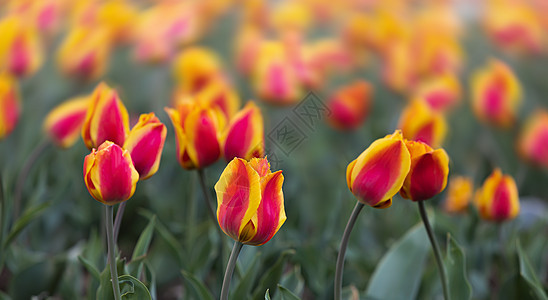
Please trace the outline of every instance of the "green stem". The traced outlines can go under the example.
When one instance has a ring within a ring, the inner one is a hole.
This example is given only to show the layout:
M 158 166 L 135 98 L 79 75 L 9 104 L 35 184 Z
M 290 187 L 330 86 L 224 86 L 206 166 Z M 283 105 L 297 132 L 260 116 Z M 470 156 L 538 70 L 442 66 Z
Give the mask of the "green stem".
M 220 300 L 227 300 L 229 291 L 230 284 L 238 256 L 242 248 L 243 244 L 240 242 L 236 241 L 234 244 L 225 273 L 225 274 L 222 286 Z
M 340 248 L 337 260 L 334 287 L 334 300 L 341 300 L 342 282 L 342 276 L 344 265 L 344 260 L 347 246 L 349 239 L 350 234 L 354 226 L 358 216 L 364 206 L 361 202 L 357 202 L 348 221 L 341 241 Z
M 121 224 L 121 223 L 125 209 L 127 202 L 126 200 L 119 205 L 114 222 L 114 240 L 116 245 L 117 241 Z
M 118 279 L 115 256 L 114 252 L 115 252 L 114 236 L 113 227 L 113 206 L 109 205 L 105 205 L 105 217 L 107 237 L 108 257 L 108 261 L 110 268 L 112 284 L 114 295 L 115 300 L 121 300 L 121 296 Z
M 218 224 L 217 219 L 215 215 L 215 211 L 211 203 L 211 202 L 207 188 L 206 184 L 205 173 L 203 169 L 198 169 L 199 179 L 200 184 L 204 197 L 206 203 L 208 208 L 208 214 L 214 224 Z M 219 231 L 221 231 L 220 230 L 219 226 L 216 226 Z
M 440 275 L 440 280 L 441 280 L 444 297 L 445 300 L 450 300 L 447 286 L 447 281 L 445 273 L 445 269 L 443 264 L 441 258 L 439 247 L 435 238 L 433 232 L 431 225 L 430 225 L 428 217 L 425 210 L 424 201 L 418 201 L 419 209 L 420 214 L 423 222 L 431 244 L 433 249 L 434 254 Z

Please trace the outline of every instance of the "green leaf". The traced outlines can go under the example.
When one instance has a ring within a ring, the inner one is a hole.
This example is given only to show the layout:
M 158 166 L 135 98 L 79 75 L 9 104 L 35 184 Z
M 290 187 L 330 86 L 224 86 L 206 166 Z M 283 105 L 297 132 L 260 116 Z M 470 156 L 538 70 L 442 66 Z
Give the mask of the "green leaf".
M 267 289 L 265 293 L 264 298 L 266 300 L 271 300 L 270 294 L 269 293 L 269 289 Z
M 268 290 L 275 290 L 280 279 L 282 275 L 285 262 L 288 258 L 295 254 L 295 250 L 289 249 L 282 252 L 277 260 L 264 274 L 260 280 L 253 294 L 254 295 L 253 299 L 258 299 L 262 295 L 263 291 Z
M 153 215 L 148 224 L 141 234 L 137 242 L 132 255 L 132 260 L 144 255 L 146 255 L 147 252 L 151 242 L 155 226 L 156 217 L 157 216 Z
M 280 292 L 282 299 L 283 300 L 300 300 L 300 298 L 293 293 L 291 291 L 284 287 L 279 284 L 278 283 L 277 287 Z
M 419 223 L 413 227 L 399 240 L 393 245 L 383 257 L 377 266 L 369 282 L 366 294 L 368 298 L 383 299 L 413 299 L 416 297 L 420 284 L 426 258 L 430 248 L 430 244 L 422 223 Z
M 205 285 L 197 278 L 192 274 L 182 270 L 181 272 L 183 276 L 192 286 L 199 297 L 197 298 L 204 300 L 214 300 L 214 298 Z
M 111 278 L 110 268 L 108 262 L 103 271 L 101 272 L 99 282 L 99 286 L 96 293 L 96 300 L 114 300 Z M 124 267 L 125 261 L 123 260 L 116 259 L 118 274 L 122 274 L 122 271 Z
M 259 270 L 257 266 L 258 261 L 261 256 L 261 252 L 257 252 L 249 266 L 246 273 L 241 277 L 233 293 L 231 293 L 231 299 L 247 299 L 251 296 L 249 294 L 250 292 L 256 277 Z
M 42 215 L 48 207 L 53 203 L 49 202 L 46 202 L 41 204 L 33 206 L 27 209 L 18 220 L 16 220 L 11 230 L 3 244 L 3 247 L 6 248 L 18 235 L 28 224 Z
M 122 299 L 127 300 L 151 300 L 151 296 L 146 286 L 140 281 L 134 277 L 130 275 L 123 275 L 118 277 L 119 283 Z
M 527 285 L 529 289 L 529 293 L 535 298 L 544 300 L 548 299 L 548 298 L 535 272 L 530 263 L 528 258 L 523 249 L 518 238 L 517 245 L 517 249 L 519 264 L 519 269 L 520 275 Z
M 467 277 L 466 268 L 466 262 L 465 255 L 462 249 L 455 239 L 448 235 L 447 248 L 447 253 L 444 261 L 445 269 L 446 267 L 449 294 L 452 299 L 471 299 L 472 293 L 472 289 Z
M 84 256 L 79 255 L 78 258 L 78 259 L 86 269 L 95 279 L 100 280 L 100 274 L 98 270 L 90 261 L 83 257 Z

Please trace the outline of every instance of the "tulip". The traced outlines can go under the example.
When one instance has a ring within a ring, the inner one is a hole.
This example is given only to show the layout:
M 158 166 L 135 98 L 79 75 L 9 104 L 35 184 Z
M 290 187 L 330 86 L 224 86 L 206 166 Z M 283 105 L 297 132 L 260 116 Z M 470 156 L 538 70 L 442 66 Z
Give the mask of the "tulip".
M 383 62 L 382 71 L 382 78 L 386 85 L 397 92 L 402 93 L 408 92 L 414 85 L 417 79 L 416 76 L 416 72 L 410 44 L 408 41 L 395 41 L 386 46 L 386 51 L 383 51 L 382 64 Z
M 226 234 L 235 240 L 244 244 L 257 246 L 262 245 L 269 241 L 279 229 L 286 219 L 283 197 L 282 186 L 284 178 L 281 171 L 271 173 L 269 164 L 266 158 L 252 158 L 249 162 L 240 158 L 235 158 L 227 165 L 215 187 L 218 202 L 217 211 L 217 216 L 220 227 Z
M 411 163 L 410 170 L 406 177 L 400 192 L 401 197 L 415 201 L 421 201 L 429 199 L 443 191 L 447 183 L 449 157 L 443 148 L 434 150 L 429 146 L 422 142 L 410 141 L 406 141 L 406 145 L 411 157 Z
M 446 121 L 443 115 L 439 112 L 432 111 L 428 105 L 423 101 L 419 99 L 415 99 L 405 108 L 400 117 L 398 125 L 398 128 L 401 128 L 404 138 L 410 140 L 421 141 L 433 147 L 439 147 L 443 142 L 446 135 L 447 127 Z
M 15 78 L 3 71 L 0 75 L 0 140 L 10 134 L 17 124 L 21 110 L 21 103 L 17 84 Z
M 392 205 L 392 198 L 401 188 L 410 169 L 411 163 L 410 155 L 400 131 L 396 131 L 392 134 L 373 142 L 370 146 L 353 161 L 348 165 L 346 173 L 348 187 L 360 202 L 376 208 L 386 208 Z
M 500 61 L 494 59 L 490 61 L 489 65 L 475 72 L 471 79 L 472 95 L 472 106 L 475 114 L 480 120 L 496 127 L 507 128 L 511 127 L 515 122 L 518 108 L 521 103 L 521 88 L 518 80 L 508 66 Z
M 451 213 L 460 213 L 465 212 L 472 198 L 473 192 L 473 183 L 471 179 L 467 177 L 459 176 L 452 177 L 448 186 L 448 190 L 444 206 L 444 211 Z
M 85 96 L 81 97 L 77 97 L 64 102 L 56 107 L 46 116 L 43 126 L 44 130 L 55 144 L 62 148 L 69 148 L 75 143 L 81 131 L 81 129 L 85 119 L 90 100 L 90 96 Z
M 82 137 L 86 146 L 90 149 L 97 147 L 107 140 L 111 141 L 119 146 L 123 146 L 129 130 L 129 119 L 127 110 L 118 96 L 117 92 L 104 83 L 100 83 L 95 89 L 91 97 L 90 103 L 82 129 Z
M 284 105 L 292 104 L 300 100 L 302 89 L 300 82 L 298 80 L 298 74 L 294 68 L 285 58 L 279 57 L 271 57 L 263 52 L 258 60 L 253 76 L 254 76 L 254 88 L 261 99 L 273 104 Z
M 228 162 L 232 160 L 236 157 L 248 160 L 255 157 L 255 158 L 264 156 L 264 121 L 260 110 L 251 100 L 241 111 L 237 113 L 231 121 L 224 135 L 223 141 L 223 154 L 226 161 Z
M 97 23 L 108 28 L 112 32 L 112 36 L 115 41 L 127 41 L 132 35 L 132 30 L 137 18 L 137 10 L 127 1 L 110 0 L 103 3 L 100 7 L 97 14 Z
M 12 17 L 6 17 L 0 21 L 0 36 L 2 37 L 0 43 L 0 66 L 15 75 L 21 77 L 33 74 L 41 67 L 43 60 L 43 54 L 42 43 L 35 27 L 28 23 L 21 17 L 10 16 Z
M 93 149 L 91 153 L 85 157 L 84 164 L 84 178 L 86 187 L 93 198 L 102 203 L 108 205 L 112 205 L 126 201 L 134 194 L 139 175 L 134 166 L 131 159 L 130 153 L 113 142 L 105 141 L 97 150 Z
M 139 174 L 139 179 L 143 180 L 148 178 L 157 172 L 167 132 L 166 126 L 160 122 L 158 118 L 152 113 L 141 115 L 137 124 L 131 129 L 125 142 L 123 148 L 129 152 L 136 170 Z
M 217 55 L 207 48 L 193 47 L 183 51 L 176 57 L 173 70 L 176 81 L 183 91 L 189 93 L 196 93 L 221 74 L 221 64 Z
M 195 94 L 196 101 L 203 103 L 203 105 L 211 107 L 216 107 L 222 111 L 226 119 L 229 120 L 236 114 L 240 106 L 240 99 L 237 92 L 235 90 L 227 81 L 217 77 Z
M 532 163 L 548 168 L 548 111 L 544 110 L 539 110 L 530 117 L 529 117 L 520 133 L 517 144 L 518 151 L 521 156 Z
M 200 103 L 187 100 L 188 101 L 180 101 L 177 105 L 177 109 L 165 108 L 170 118 L 174 128 L 176 136 L 178 159 L 181 166 L 186 169 L 201 169 L 215 162 L 221 156 L 220 138 L 221 132 L 224 127 L 225 121 L 224 117 L 221 111 L 217 108 L 204 106 Z
M 433 34 L 431 33 L 427 33 L 416 38 L 413 44 L 418 45 L 417 49 L 415 49 L 414 63 L 416 68 L 416 72 L 421 75 L 432 76 L 440 75 L 446 73 L 457 73 L 461 70 L 463 63 L 463 51 L 458 41 L 454 37 L 447 35 Z
M 14 0 L 12 1 L 8 1 L 8 15 L 16 15 L 21 18 L 25 19 L 26 23 L 30 23 L 42 33 L 44 33 L 51 38 L 58 30 L 61 24 L 64 12 L 68 3 L 63 0 L 46 0 L 36 1 L 32 0 L 28 1 Z
M 369 113 L 372 99 L 371 95 L 372 87 L 368 82 L 360 80 L 346 86 L 340 88 L 331 98 L 328 104 L 331 113 L 328 117 L 329 123 L 335 128 L 343 130 L 350 130 L 355 129 L 362 125 Z
M 484 182 L 482 187 L 476 192 L 475 199 L 475 203 L 479 211 L 480 216 L 484 219 L 499 222 L 515 218 L 519 212 L 519 197 L 516 184 L 513 178 L 509 175 L 503 175 L 500 169 L 496 168 Z
M 447 73 L 440 76 L 433 77 L 423 81 L 419 82 L 414 91 L 414 99 L 423 99 L 433 111 L 445 112 L 450 110 L 456 106 L 460 102 L 461 92 L 461 87 L 457 77 L 453 74 Z
M 304 32 L 310 26 L 312 22 L 312 18 L 311 13 L 309 9 L 304 3 L 296 2 L 279 2 L 275 9 L 272 13 L 271 18 L 272 22 L 272 26 L 276 28 L 279 32 L 290 31 Z

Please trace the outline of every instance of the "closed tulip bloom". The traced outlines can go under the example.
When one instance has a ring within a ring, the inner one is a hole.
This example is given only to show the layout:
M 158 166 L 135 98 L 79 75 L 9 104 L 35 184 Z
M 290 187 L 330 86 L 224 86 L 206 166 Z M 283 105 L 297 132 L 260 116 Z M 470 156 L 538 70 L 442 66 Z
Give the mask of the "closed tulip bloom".
M 459 104 L 461 96 L 461 85 L 456 75 L 449 73 L 447 73 L 440 76 L 436 76 L 420 82 L 418 84 L 414 91 L 414 98 L 419 99 L 423 99 L 430 107 L 433 111 L 447 112 Z
M 411 158 L 400 131 L 397 131 L 392 134 L 375 141 L 362 153 L 353 161 L 348 165 L 346 173 L 347 183 L 350 190 L 356 197 L 361 202 L 376 208 L 386 208 L 392 205 L 392 198 L 401 188 L 410 169 L 411 163 Z
M 445 189 L 447 182 L 449 158 L 444 149 L 433 149 L 423 142 L 411 141 L 406 141 L 406 145 L 411 157 L 411 165 L 410 170 L 406 177 L 400 192 L 402 197 L 414 201 L 421 201 L 429 199 L 438 194 Z
M 521 87 L 517 79 L 510 68 L 504 63 L 498 60 L 492 59 L 489 65 L 475 72 L 472 78 L 471 84 L 472 90 L 472 104 L 473 110 L 477 118 L 484 122 L 497 127 L 508 128 L 512 126 L 515 122 L 518 109 L 521 103 Z
M 80 134 L 86 115 L 90 100 L 90 96 L 83 96 L 70 99 L 54 108 L 45 118 L 43 126 L 44 130 L 55 144 L 62 148 L 69 148 L 75 143 Z
M 262 114 L 259 108 L 250 100 L 243 109 L 234 116 L 225 132 L 223 146 L 223 155 L 227 162 L 236 157 L 248 160 L 255 157 L 264 157 L 264 123 Z
M 281 170 L 273 173 L 270 170 L 270 166 L 266 158 L 254 158 L 249 161 L 239 158 L 235 158 L 227 165 L 215 187 L 217 195 L 217 216 L 220 227 L 231 238 L 244 244 L 257 246 L 265 244 L 272 238 L 286 220 L 282 187 L 284 178 Z
M 223 114 L 219 109 L 203 106 L 199 103 L 188 100 L 177 103 L 177 109 L 165 108 L 170 118 L 174 128 L 176 136 L 178 159 L 181 166 L 186 169 L 200 169 L 206 167 L 218 160 L 221 154 L 220 137 L 225 121 Z
M 451 213 L 461 213 L 466 211 L 471 200 L 473 195 L 473 183 L 471 179 L 467 177 L 461 176 L 455 176 L 451 178 L 448 187 L 447 195 L 444 204 L 444 211 Z
M 162 123 L 159 120 L 153 113 L 141 115 L 137 124 L 131 129 L 125 142 L 123 148 L 129 151 L 131 157 L 136 170 L 139 174 L 139 179 L 143 180 L 148 178 L 156 173 L 159 167 L 160 160 L 167 132 L 166 126 Z
M 447 123 L 443 115 L 439 112 L 434 111 L 422 100 L 416 99 L 409 103 L 402 113 L 399 120 L 398 127 L 401 128 L 404 138 L 408 139 L 408 140 L 421 141 L 435 148 L 441 146 L 445 138 L 447 130 Z
M 543 167 L 548 168 L 548 111 L 544 110 L 539 110 L 529 117 L 521 131 L 517 143 L 518 152 L 523 158 L 532 163 Z
M 509 175 L 503 175 L 500 169 L 496 168 L 492 173 L 484 182 L 482 187 L 476 192 L 475 199 L 475 203 L 479 211 L 480 216 L 484 219 L 499 222 L 515 218 L 518 214 L 520 209 L 518 192 L 516 184 L 513 178 Z
M 331 112 L 328 118 L 330 124 L 337 129 L 346 130 L 350 130 L 355 129 L 362 125 L 369 113 L 372 100 L 371 94 L 372 92 L 372 87 L 367 81 L 359 80 L 349 85 L 340 88 L 331 98 L 328 104 Z
M 240 99 L 238 94 L 229 82 L 221 78 L 216 78 L 212 80 L 198 92 L 195 95 L 197 101 L 202 103 L 207 106 L 216 107 L 222 111 L 226 119 L 229 120 L 234 116 L 240 107 Z
M 17 84 L 15 79 L 5 71 L 0 74 L 0 139 L 4 138 L 12 132 L 18 122 L 21 110 L 21 102 Z
M 207 48 L 192 47 L 182 51 L 175 59 L 173 73 L 174 71 L 175 80 L 183 91 L 187 93 L 196 93 L 221 74 L 221 63 L 216 54 Z
M 89 149 L 96 148 L 105 141 L 108 140 L 121 146 L 123 146 L 129 130 L 129 119 L 127 110 L 118 96 L 117 92 L 104 83 L 100 83 L 96 88 L 91 96 L 90 105 L 87 111 L 86 117 L 82 129 L 82 137 L 86 145 Z
M 410 42 L 406 41 L 395 41 L 387 45 L 385 51 L 383 51 L 382 70 L 382 77 L 385 84 L 392 89 L 400 93 L 407 93 L 415 84 L 416 80 L 416 65 L 413 59 L 413 55 Z
M 90 194 L 98 201 L 104 204 L 111 205 L 126 201 L 134 194 L 139 175 L 132 162 L 129 152 L 116 144 L 106 140 L 97 150 L 93 149 L 91 153 L 85 157 L 84 164 L 84 178 L 85 184 Z
M 35 27 L 24 20 L 23 17 L 10 16 L 5 18 L 0 21 L 0 65 L 14 75 L 19 76 L 27 76 L 35 73 L 43 63 L 43 52 L 42 43 Z

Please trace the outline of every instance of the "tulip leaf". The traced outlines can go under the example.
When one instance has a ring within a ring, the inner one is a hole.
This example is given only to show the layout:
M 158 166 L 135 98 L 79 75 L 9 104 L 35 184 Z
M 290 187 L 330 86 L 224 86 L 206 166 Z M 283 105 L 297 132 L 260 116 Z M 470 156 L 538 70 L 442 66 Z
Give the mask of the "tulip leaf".
M 266 300 L 271 300 L 270 294 L 269 293 L 269 289 L 267 289 L 265 293 L 264 298 Z
M 280 292 L 282 300 L 299 300 L 301 299 L 292 292 L 279 284 L 278 283 L 277 287 Z
M 449 235 L 447 243 L 447 251 L 444 263 L 446 270 L 449 292 L 451 299 L 471 299 L 472 293 L 472 289 L 467 277 L 466 268 L 466 261 L 464 252 L 460 246 L 453 237 Z
M 130 275 L 123 275 L 118 277 L 121 294 L 123 300 L 151 300 L 151 296 L 146 286 L 140 281 L 134 277 Z
M 258 299 L 263 292 L 263 291 L 268 290 L 275 291 L 278 283 L 282 275 L 285 262 L 289 257 L 295 254 L 295 250 L 289 249 L 282 252 L 279 257 L 273 265 L 268 269 L 264 273 L 253 293 L 254 297 L 251 298 Z
M 240 279 L 233 293 L 231 293 L 231 299 L 246 299 L 250 297 L 249 295 L 255 279 L 259 270 L 257 266 L 258 261 L 261 256 L 261 252 L 257 252 L 253 259 L 249 265 L 247 271 Z
M 95 279 L 100 280 L 100 274 L 98 269 L 87 259 L 80 255 L 79 254 L 78 259 L 86 269 Z
M 199 296 L 198 299 L 207 300 L 214 300 L 214 298 L 210 292 L 205 285 L 205 284 L 200 281 L 197 277 L 190 273 L 186 271 L 182 270 L 181 272 L 183 276 L 190 284 L 194 289 L 198 296 Z
M 3 245 L 4 248 L 8 246 L 19 234 L 29 223 L 36 219 L 42 214 L 43 214 L 48 207 L 53 203 L 51 202 L 44 202 L 44 203 L 30 207 L 24 212 L 20 218 L 16 220 L 14 224 Z
M 394 243 L 378 264 L 370 280 L 366 293 L 368 298 L 377 299 L 414 299 L 418 292 L 430 244 L 422 223 L 420 223 L 411 228 L 401 239 Z
M 97 290 L 96 297 L 97 300 L 114 300 L 114 296 L 112 287 L 111 278 L 110 268 L 107 262 L 104 270 L 100 273 L 99 286 Z M 119 275 L 123 270 L 125 261 L 123 260 L 116 259 L 116 264 Z
M 152 239 L 155 226 L 156 219 L 156 215 L 153 215 L 148 224 L 143 231 L 140 236 L 137 242 L 132 255 L 132 260 L 144 255 L 146 255 Z
M 517 251 L 519 263 L 519 271 L 521 278 L 526 284 L 529 292 L 533 298 L 538 299 L 546 300 L 548 298 L 528 258 L 521 245 L 520 241 L 518 239 L 517 244 Z

